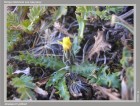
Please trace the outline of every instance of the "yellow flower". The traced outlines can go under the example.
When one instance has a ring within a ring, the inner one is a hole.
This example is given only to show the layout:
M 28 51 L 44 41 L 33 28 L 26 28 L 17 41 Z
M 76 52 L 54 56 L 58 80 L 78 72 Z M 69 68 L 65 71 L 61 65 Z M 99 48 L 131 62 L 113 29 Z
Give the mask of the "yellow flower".
M 72 44 L 69 37 L 64 37 L 62 41 L 63 42 L 58 42 L 63 46 L 63 50 L 66 51 L 71 49 Z

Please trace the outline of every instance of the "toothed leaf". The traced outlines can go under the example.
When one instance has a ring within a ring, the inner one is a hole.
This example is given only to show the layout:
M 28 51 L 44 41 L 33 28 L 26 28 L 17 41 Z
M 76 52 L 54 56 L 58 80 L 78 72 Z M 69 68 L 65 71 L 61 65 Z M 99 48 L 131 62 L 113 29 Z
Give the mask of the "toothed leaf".
M 28 52 L 25 54 L 21 53 L 21 55 L 20 56 L 16 56 L 15 59 L 17 59 L 21 61 L 25 60 L 28 64 L 31 64 L 32 63 L 36 65 L 37 66 L 38 65 L 43 66 L 47 68 L 52 68 L 50 69 L 58 70 L 66 65 L 64 65 L 64 64 L 59 58 L 55 57 L 47 57 L 41 56 L 37 58 L 33 56 L 33 55 Z
M 15 26 L 19 24 L 20 20 L 19 22 L 19 18 L 17 14 L 10 12 L 7 14 L 7 28 L 10 28 L 12 25 L 16 25 Z
M 60 6 L 56 12 L 53 17 L 54 21 L 58 20 L 60 18 L 64 15 L 66 15 L 67 11 L 67 6 Z
M 20 33 L 16 31 L 8 31 L 7 34 L 7 51 L 9 52 L 13 51 L 15 45 L 16 46 L 17 45 L 20 40 L 21 42 L 22 36 L 21 38 L 21 33 Z
M 66 80 L 64 76 L 63 79 L 57 84 L 59 85 L 55 87 L 59 90 L 59 93 L 60 97 L 61 97 L 65 100 L 69 100 L 70 99 L 70 95 L 66 84 Z
M 91 6 L 77 6 L 76 11 L 76 16 L 78 23 L 79 27 L 78 31 L 78 35 L 81 39 L 85 36 L 84 35 L 83 36 L 84 32 L 86 21 L 88 16 L 90 16 L 93 11 L 93 7 Z
M 33 83 L 32 82 L 33 78 L 29 76 L 22 75 L 20 78 L 16 77 L 12 79 L 12 85 L 17 88 L 17 92 L 21 95 L 20 98 L 25 100 L 28 99 L 34 99 L 32 100 L 36 99 L 35 96 L 35 95 L 31 89 L 34 89 L 36 85 Z
M 30 11 L 28 15 L 30 22 L 34 22 L 34 23 L 39 21 L 41 15 L 42 16 L 46 10 L 46 7 L 42 6 L 34 6 L 32 7 L 31 7 L 29 11 Z
M 85 77 L 87 77 L 92 73 L 93 73 L 98 70 L 100 69 L 94 64 L 91 64 L 87 62 L 86 62 L 84 63 L 83 63 L 79 65 L 73 65 L 72 68 L 72 72 L 78 73 L 79 74 Z
M 46 88 L 52 85 L 57 85 L 55 84 L 59 83 L 59 80 L 62 79 L 67 71 L 65 70 L 59 70 L 61 71 L 57 71 L 53 73 L 49 79 L 49 80 L 46 84 Z

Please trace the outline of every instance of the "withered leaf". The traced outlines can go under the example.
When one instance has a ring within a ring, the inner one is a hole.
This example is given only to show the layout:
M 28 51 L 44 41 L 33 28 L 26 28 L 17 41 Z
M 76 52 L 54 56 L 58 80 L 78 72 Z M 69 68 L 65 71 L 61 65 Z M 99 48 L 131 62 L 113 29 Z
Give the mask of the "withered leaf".
M 38 87 L 45 85 L 46 83 L 49 79 L 50 78 L 45 78 L 41 80 L 40 79 L 37 83 L 36 81 L 37 86 L 40 86 Z
M 94 36 L 95 40 L 95 43 L 93 44 L 91 49 L 88 53 L 88 59 L 92 60 L 91 59 L 92 57 L 96 52 L 98 57 L 99 57 L 100 53 L 100 51 L 104 51 L 104 52 L 111 49 L 111 45 L 107 42 L 106 41 L 103 34 L 103 31 L 98 31 L 97 34 L 97 36 Z
M 34 88 L 34 90 L 35 92 L 45 97 L 48 95 L 48 92 L 37 86 Z

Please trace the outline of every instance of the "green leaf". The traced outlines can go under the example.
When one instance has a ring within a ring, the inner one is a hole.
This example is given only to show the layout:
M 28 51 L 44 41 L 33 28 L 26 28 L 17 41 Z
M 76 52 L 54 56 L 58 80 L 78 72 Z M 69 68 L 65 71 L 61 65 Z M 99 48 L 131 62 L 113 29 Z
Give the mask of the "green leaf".
M 34 99 L 32 100 L 36 99 L 35 96 L 35 95 L 31 89 L 34 89 L 36 85 L 33 83 L 32 82 L 33 78 L 29 76 L 22 75 L 20 78 L 16 77 L 12 79 L 12 85 L 17 88 L 18 93 L 21 95 L 20 98 L 25 100 L 28 99 Z
M 23 20 L 20 25 L 21 25 L 24 31 L 28 33 L 32 33 L 30 32 L 33 31 L 33 23 L 30 22 L 30 20 L 26 19 L 27 20 Z
M 121 63 L 123 68 L 129 67 L 130 65 L 129 66 L 129 62 L 132 58 L 132 55 L 130 50 L 129 50 L 125 47 L 123 49 L 123 53 L 121 61 L 120 59 L 120 63 Z
M 53 17 L 54 22 L 55 21 L 62 17 L 64 15 L 66 15 L 67 11 L 67 6 L 60 6 L 56 12 Z
M 111 11 L 115 13 L 116 14 L 117 14 L 121 11 L 122 11 L 123 6 L 106 6 L 106 8 L 104 10 L 100 11 L 99 8 L 96 8 L 95 14 L 101 18 L 103 20 L 110 20 L 112 16 L 110 13 Z
M 72 50 L 75 56 L 76 56 L 76 55 L 79 51 L 81 47 L 80 48 L 79 40 L 77 36 L 75 36 L 73 40 Z
M 22 36 L 21 38 L 21 33 L 16 31 L 7 31 L 7 51 L 9 52 L 13 51 L 15 45 L 16 46 L 17 45 L 20 40 L 21 42 Z
M 106 70 L 110 67 L 102 65 L 97 73 L 97 75 L 102 75 L 102 74 L 106 76 Z
M 107 66 L 106 66 L 102 68 L 101 67 L 100 71 L 97 72 L 97 82 L 95 82 L 99 85 L 111 87 L 116 88 L 120 88 L 120 81 L 118 72 L 114 73 L 110 73 L 106 74 L 108 73 L 106 72 L 109 67 Z
M 19 25 L 20 20 L 19 19 L 18 15 L 15 13 L 9 12 L 7 15 L 7 51 L 10 52 L 13 50 L 15 45 L 17 45 L 18 41 L 22 40 L 21 39 L 21 34 L 17 31 L 10 30 L 11 25 L 12 26 L 16 26 Z
M 7 15 L 7 28 L 10 28 L 13 24 L 15 26 L 19 24 L 19 18 L 17 14 L 12 12 L 9 12 Z
M 128 88 L 130 88 L 134 86 L 134 67 L 128 67 L 126 68 L 126 72 L 127 80 Z
M 12 74 L 14 70 L 12 65 L 8 65 L 7 68 L 7 73 L 8 75 L 12 75 Z
M 26 30 L 27 28 L 31 23 L 27 18 L 25 21 L 24 19 L 21 23 L 22 27 L 23 26 Z
M 52 85 L 56 85 L 59 81 L 60 80 L 62 79 L 67 71 L 65 70 L 60 70 L 55 72 L 54 72 L 49 79 L 50 80 L 46 83 L 46 87 L 44 88 L 46 88 Z
M 30 21 L 30 22 L 34 22 L 35 23 L 39 21 L 41 15 L 42 16 L 46 10 L 46 7 L 44 6 L 34 6 L 30 8 L 28 16 Z
M 12 81 L 12 85 L 14 85 L 14 87 L 25 87 L 25 84 L 24 83 L 20 78 L 16 77 L 17 78 L 13 78 Z
M 29 76 L 23 75 L 19 78 L 17 77 L 12 79 L 12 84 L 16 87 L 27 87 L 33 89 L 34 89 L 35 85 L 36 84 L 32 83 L 33 78 Z
M 57 57 L 52 57 L 54 56 L 50 57 L 46 57 L 44 60 L 43 58 L 44 61 L 43 62 L 47 65 L 45 66 L 52 68 L 50 69 L 58 70 L 65 66 L 65 64 L 61 61 L 63 60 L 61 60 Z
M 33 78 L 29 76 L 22 75 L 20 78 L 22 82 L 23 81 L 26 86 L 27 87 L 33 89 L 35 88 L 35 84 L 33 83 L 32 82 Z
M 37 58 L 34 57 L 32 53 L 31 55 L 28 51 L 27 53 L 23 54 L 25 53 L 21 53 L 21 55 L 15 57 L 15 59 L 17 59 L 21 61 L 25 60 L 28 64 L 31 64 L 32 63 L 36 65 L 37 66 L 38 65 L 43 66 L 47 68 L 52 68 L 50 69 L 58 70 L 65 66 L 65 64 L 57 57 L 48 57 L 50 56 L 47 57 L 41 56 Z
M 78 32 L 78 36 L 82 39 L 84 35 L 83 36 L 84 32 L 85 24 L 85 19 L 84 21 L 83 17 L 81 17 L 78 15 L 76 15 L 79 27 Z
M 78 31 L 78 35 L 82 40 L 83 38 L 84 34 L 83 36 L 84 32 L 85 26 L 88 15 L 89 16 L 95 12 L 93 12 L 94 10 L 93 6 L 77 6 L 76 9 L 76 16 L 78 23 L 79 27 Z
M 77 73 L 83 76 L 88 78 L 88 76 L 89 76 L 96 71 L 100 69 L 94 64 L 90 64 L 89 62 L 84 62 L 86 63 L 83 63 L 79 65 L 73 65 L 72 68 L 72 72 Z
M 107 77 L 107 81 L 109 85 L 107 86 L 115 88 L 120 88 L 120 82 L 119 77 L 117 72 L 115 73 L 109 74 Z
M 55 87 L 59 90 L 59 93 L 60 97 L 61 97 L 65 100 L 69 100 L 70 99 L 70 95 L 66 84 L 66 80 L 64 76 L 58 84 L 59 85 Z
M 27 100 L 29 99 L 36 100 L 35 94 L 31 89 L 23 87 L 21 87 L 17 89 L 18 93 L 20 93 L 21 94 L 20 99 Z

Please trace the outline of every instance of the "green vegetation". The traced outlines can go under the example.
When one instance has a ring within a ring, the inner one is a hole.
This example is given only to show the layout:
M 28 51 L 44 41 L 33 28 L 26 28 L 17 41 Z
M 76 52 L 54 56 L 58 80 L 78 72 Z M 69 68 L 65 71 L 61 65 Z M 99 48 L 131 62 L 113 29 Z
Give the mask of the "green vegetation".
M 128 81 L 126 87 L 128 84 L 128 92 L 133 86 L 134 77 L 133 56 L 133 22 L 127 22 L 127 18 L 133 21 L 133 17 L 132 14 L 127 15 L 126 20 L 119 15 L 129 11 L 124 11 L 123 6 L 29 6 L 25 6 L 10 7 L 9 5 L 10 10 L 8 10 L 7 17 L 7 76 L 7 88 L 12 87 L 12 89 L 16 89 L 14 96 L 10 95 L 7 95 L 7 99 L 11 99 L 17 98 L 23 100 L 49 100 L 53 99 L 58 100 L 87 100 L 85 99 L 94 100 L 109 100 L 115 92 L 118 96 L 114 97 L 122 100 L 121 95 L 123 97 L 121 92 L 123 88 L 122 81 Z M 24 73 L 13 73 L 18 70 L 23 71 L 29 71 L 28 76 Z M 107 96 L 100 88 L 101 86 L 109 91 Z M 118 18 L 113 19 L 113 15 Z M 29 66 L 28 70 L 25 69 Z

